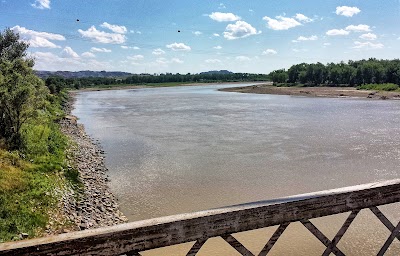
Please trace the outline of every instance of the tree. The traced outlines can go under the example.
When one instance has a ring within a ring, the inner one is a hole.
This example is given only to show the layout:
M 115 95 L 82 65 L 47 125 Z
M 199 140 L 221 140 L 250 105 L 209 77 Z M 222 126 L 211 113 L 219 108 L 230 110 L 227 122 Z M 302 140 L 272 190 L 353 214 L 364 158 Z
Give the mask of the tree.
M 21 131 L 22 126 L 31 118 L 32 118 L 41 110 L 45 107 L 46 100 L 48 93 L 48 89 L 44 86 L 44 82 L 35 75 L 32 68 L 34 64 L 34 60 L 28 57 L 26 52 L 29 46 L 27 43 L 20 41 L 19 35 L 15 33 L 10 29 L 6 29 L 2 34 L 0 31 L 0 139 L 5 140 L 7 146 L 11 149 L 21 149 L 23 146 L 23 141 Z

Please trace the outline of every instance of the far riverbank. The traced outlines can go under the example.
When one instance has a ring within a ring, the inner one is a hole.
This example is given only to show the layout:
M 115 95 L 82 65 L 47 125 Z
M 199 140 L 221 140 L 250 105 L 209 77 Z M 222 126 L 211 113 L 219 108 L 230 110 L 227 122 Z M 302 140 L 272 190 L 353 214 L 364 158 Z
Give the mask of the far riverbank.
M 400 100 L 400 93 L 398 92 L 383 91 L 369 90 L 359 90 L 353 87 L 280 87 L 274 86 L 270 84 L 261 84 L 259 85 L 220 89 L 220 91 L 232 92 L 247 93 L 264 94 L 287 95 L 314 97 L 344 98 L 358 98 L 379 99 L 384 100 L 388 99 L 393 100 Z

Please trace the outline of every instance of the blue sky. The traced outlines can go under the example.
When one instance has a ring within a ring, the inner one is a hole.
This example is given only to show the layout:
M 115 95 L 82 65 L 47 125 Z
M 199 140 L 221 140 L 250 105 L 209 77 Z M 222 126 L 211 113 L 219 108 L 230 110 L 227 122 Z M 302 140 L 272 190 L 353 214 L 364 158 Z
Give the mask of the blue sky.
M 0 0 L 0 25 L 2 30 L 8 27 L 20 33 L 23 39 L 30 42 L 30 53 L 36 60 L 36 70 L 99 70 L 158 73 L 170 72 L 175 73 L 194 73 L 217 69 L 226 69 L 236 72 L 267 73 L 278 68 L 287 68 L 296 63 L 319 61 L 323 63 L 362 59 L 372 57 L 388 59 L 400 58 L 400 0 L 349 0 L 345 1 L 327 0 L 254 0 L 250 1 L 238 0 L 96 0 L 67 0 Z

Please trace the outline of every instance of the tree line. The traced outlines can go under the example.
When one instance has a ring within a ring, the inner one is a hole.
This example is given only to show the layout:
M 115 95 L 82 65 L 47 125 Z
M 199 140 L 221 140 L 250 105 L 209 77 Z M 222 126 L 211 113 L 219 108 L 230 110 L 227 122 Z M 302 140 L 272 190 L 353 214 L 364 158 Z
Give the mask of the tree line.
M 137 85 L 146 84 L 171 83 L 194 83 L 223 82 L 268 81 L 268 75 L 264 74 L 235 73 L 223 74 L 216 73 L 210 74 L 190 74 L 192 73 L 184 74 L 180 74 L 164 73 L 166 74 L 152 75 L 148 74 L 134 75 L 123 78 L 108 78 L 96 77 L 74 78 L 65 78 L 57 76 L 49 77 L 45 79 L 45 83 L 52 93 L 60 92 L 63 88 L 76 89 L 95 87 L 103 85 L 116 85 L 139 84 Z
M 303 63 L 291 66 L 288 70 L 282 69 L 271 72 L 269 76 L 274 83 L 286 83 L 290 85 L 302 84 L 312 86 L 357 86 L 369 84 L 393 84 L 400 85 L 400 59 L 388 60 L 380 60 L 373 58 L 356 61 L 352 61 L 336 63 L 329 63 L 325 65 L 319 62 L 311 64 Z

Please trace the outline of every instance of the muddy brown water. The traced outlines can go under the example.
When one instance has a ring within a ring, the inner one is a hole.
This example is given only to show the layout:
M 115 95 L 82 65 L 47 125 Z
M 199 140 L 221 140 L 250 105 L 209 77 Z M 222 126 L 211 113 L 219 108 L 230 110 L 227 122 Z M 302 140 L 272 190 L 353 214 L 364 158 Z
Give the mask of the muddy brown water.
M 377 101 L 354 99 L 316 98 L 219 92 L 218 88 L 244 85 L 209 85 L 199 86 L 86 92 L 78 93 L 74 113 L 84 125 L 88 133 L 100 142 L 106 153 L 106 162 L 111 180 L 110 187 L 119 200 L 122 212 L 132 221 L 201 210 L 224 206 L 377 181 L 398 178 L 400 173 L 400 101 Z M 375 255 L 389 235 L 388 231 L 368 210 L 363 210 L 337 246 L 348 255 Z M 290 225 L 271 252 L 272 255 L 321 255 L 325 247 L 302 226 L 296 223 Z M 254 253 L 258 253 L 277 227 L 272 227 L 235 235 Z M 341 214 L 312 221 L 331 239 L 341 226 L 348 214 Z M 239 255 L 219 238 L 214 238 L 205 244 L 198 255 Z M 184 255 L 191 243 L 143 253 L 143 255 Z M 400 207 L 396 204 L 381 208 L 393 222 L 400 220 Z M 400 241 L 394 241 L 387 255 L 400 255 Z

